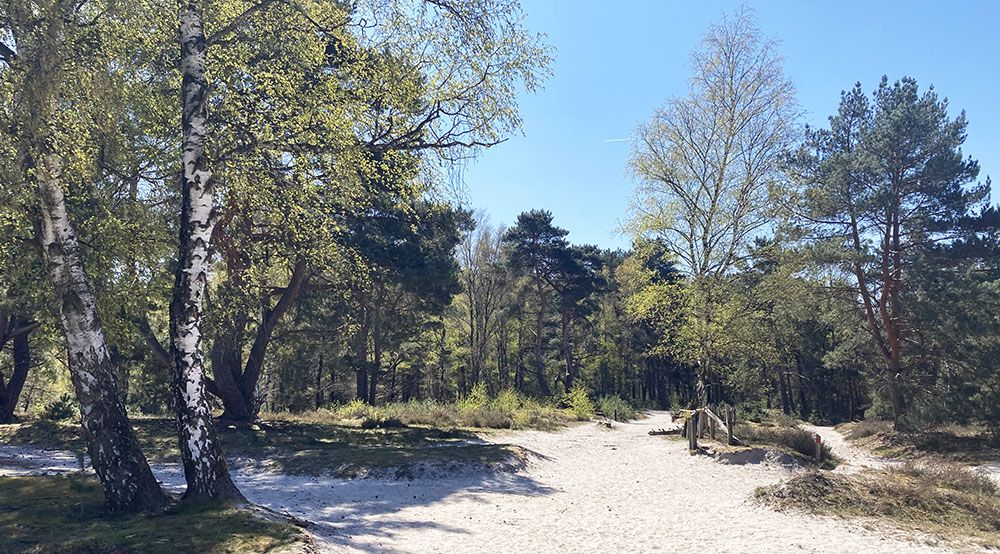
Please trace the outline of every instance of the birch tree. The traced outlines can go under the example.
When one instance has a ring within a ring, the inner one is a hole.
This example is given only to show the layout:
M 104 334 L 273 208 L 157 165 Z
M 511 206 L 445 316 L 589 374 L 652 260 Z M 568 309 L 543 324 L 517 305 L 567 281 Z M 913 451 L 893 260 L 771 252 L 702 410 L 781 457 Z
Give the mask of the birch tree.
M 87 151 L 88 103 L 93 101 L 100 77 L 88 72 L 94 54 L 80 25 L 85 17 L 89 32 L 99 32 L 101 9 L 90 6 L 79 9 L 76 3 L 52 0 L 36 2 L 10 2 L 0 9 L 0 23 L 5 31 L 0 52 L 4 66 L 3 77 L 13 89 L 15 133 L 19 146 L 19 159 L 24 177 L 35 185 L 38 204 L 38 238 L 52 289 L 56 297 L 72 380 L 81 412 L 81 420 L 89 455 L 111 510 L 155 510 L 165 505 L 167 500 L 139 448 L 116 383 L 116 372 L 99 315 L 90 279 L 84 267 L 81 247 L 66 201 L 67 180 L 89 178 L 92 159 Z
M 795 114 L 794 86 L 785 78 L 775 44 L 760 33 L 749 11 L 741 11 L 711 28 L 691 60 L 693 70 L 688 96 L 673 98 L 637 131 L 630 163 L 631 170 L 640 181 L 628 227 L 635 236 L 660 239 L 690 279 L 690 317 L 686 328 L 698 368 L 702 402 L 709 401 L 707 387 L 717 371 L 712 364 L 719 354 L 717 344 L 733 311 L 725 309 L 724 286 L 735 264 L 745 255 L 749 243 L 771 223 L 773 213 L 770 189 L 778 177 L 778 160 L 793 138 Z

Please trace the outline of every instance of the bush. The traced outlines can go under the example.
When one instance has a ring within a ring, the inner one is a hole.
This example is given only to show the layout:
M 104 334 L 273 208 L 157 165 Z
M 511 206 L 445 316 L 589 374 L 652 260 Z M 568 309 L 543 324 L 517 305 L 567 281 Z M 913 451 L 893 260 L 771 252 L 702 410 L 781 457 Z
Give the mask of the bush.
M 361 428 L 366 430 L 375 429 L 380 429 L 403 428 L 408 427 L 400 419 L 391 417 L 382 417 L 377 416 L 373 417 L 367 417 L 362 420 Z
M 619 421 L 625 422 L 635 418 L 638 414 L 637 410 L 625 400 L 616 395 L 611 395 L 600 398 L 598 402 L 598 409 L 605 417 Z
M 512 389 L 507 388 L 501 391 L 491 402 L 493 408 L 496 410 L 506 414 L 511 415 L 523 408 L 527 400 L 522 394 Z
M 847 435 L 847 439 L 854 440 L 868 437 L 885 432 L 891 432 L 892 426 L 891 422 L 875 419 L 865 419 L 853 425 Z
M 489 397 L 485 383 L 479 383 L 472 388 L 466 397 L 458 401 L 457 405 L 460 411 L 473 411 L 485 408 L 489 401 Z
M 359 399 L 356 399 L 343 406 L 339 407 L 336 411 L 336 416 L 343 419 L 358 419 L 366 417 L 370 408 L 366 403 Z
M 59 399 L 47 404 L 40 415 L 40 419 L 51 421 L 59 421 L 68 420 L 75 417 L 78 413 L 76 403 L 71 395 L 67 394 L 63 394 Z
M 594 404 L 590 399 L 587 391 L 584 387 L 577 386 L 565 394 L 564 401 L 570 414 L 578 421 L 586 421 L 591 419 L 595 414 Z

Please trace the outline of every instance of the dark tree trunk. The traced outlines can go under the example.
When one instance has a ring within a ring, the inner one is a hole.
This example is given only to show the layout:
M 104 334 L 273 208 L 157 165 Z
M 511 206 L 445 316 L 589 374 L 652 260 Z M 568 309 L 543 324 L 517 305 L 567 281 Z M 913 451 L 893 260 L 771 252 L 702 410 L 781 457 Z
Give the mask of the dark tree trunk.
M 561 325 L 562 329 L 562 344 L 565 364 L 564 385 L 568 392 L 573 386 L 575 372 L 571 336 L 572 318 L 568 310 L 564 309 L 562 312 Z
M 789 401 L 789 393 L 784 370 L 780 370 L 778 376 L 781 397 L 782 409 L 785 414 L 790 415 L 792 411 Z
M 315 408 L 317 409 L 321 408 L 324 402 L 324 396 L 322 388 L 323 364 L 323 355 L 321 351 L 318 358 L 318 363 L 316 371 L 315 388 L 315 392 L 314 396 L 315 402 Z
M 356 398 L 367 403 L 368 399 L 368 348 L 369 320 L 367 314 L 364 314 L 362 325 L 355 337 L 355 357 L 354 361 L 356 369 Z
M 16 406 L 30 369 L 30 344 L 29 337 L 30 333 L 38 324 L 33 321 L 13 319 L 11 327 L 12 331 L 10 335 L 12 342 L 13 369 L 10 381 L 5 384 L 0 374 L 0 423 L 12 423 L 16 422 L 14 414 Z
M 205 152 L 207 129 L 207 81 L 205 75 L 206 40 L 198 4 L 188 3 L 181 6 L 179 16 L 180 28 L 182 88 L 182 203 L 178 260 L 173 296 L 170 307 L 171 355 L 174 367 L 173 383 L 178 436 L 187 485 L 185 499 L 210 499 L 245 503 L 245 499 L 233 482 L 215 428 L 205 391 L 206 380 L 201 328 L 205 291 L 209 273 L 210 242 L 213 228 L 214 185 Z
M 548 384 L 545 374 L 543 351 L 544 329 L 544 321 L 547 305 L 547 295 L 545 294 L 543 281 L 536 280 L 539 299 L 539 308 L 536 319 L 536 331 L 534 355 L 534 370 L 537 384 L 541 395 L 546 396 L 551 396 L 551 390 Z

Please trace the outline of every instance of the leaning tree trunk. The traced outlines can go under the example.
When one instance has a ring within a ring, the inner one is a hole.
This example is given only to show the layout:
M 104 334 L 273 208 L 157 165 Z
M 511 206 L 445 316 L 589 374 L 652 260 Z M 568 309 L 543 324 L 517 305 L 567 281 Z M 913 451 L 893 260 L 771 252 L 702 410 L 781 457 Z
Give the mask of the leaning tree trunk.
M 65 338 L 71 376 L 81 411 L 81 421 L 92 465 L 101 482 L 110 508 L 115 511 L 157 510 L 166 505 L 167 500 L 151 471 L 134 435 L 116 384 L 116 373 L 97 312 L 95 299 L 82 263 L 78 240 L 68 216 L 60 178 L 60 159 L 53 154 L 43 154 L 35 168 L 41 208 L 41 245 L 50 279 L 59 302 L 59 314 Z
M 10 381 L 4 383 L 4 376 L 0 373 L 0 422 L 5 424 L 14 423 L 16 419 L 14 413 L 30 369 L 30 344 L 29 335 L 41 324 L 31 319 L 18 316 L 1 317 L 8 322 L 0 339 L 0 351 L 2 351 L 7 341 L 12 341 L 12 355 L 13 367 Z
M 228 501 L 246 502 L 232 480 L 214 426 L 205 390 L 205 364 L 202 343 L 201 323 L 206 283 L 209 275 L 209 249 L 213 223 L 214 188 L 205 153 L 207 114 L 205 63 L 206 42 L 199 8 L 194 2 L 181 6 L 180 24 L 182 91 L 183 171 L 179 258 L 170 310 L 171 355 L 174 368 L 173 384 L 178 435 L 187 485 L 185 499 L 205 498 Z
M 83 433 L 92 465 L 102 485 L 109 508 L 114 511 L 156 510 L 166 506 L 167 499 L 154 477 L 133 433 L 115 378 L 116 373 L 97 311 L 95 298 L 83 264 L 79 243 L 69 216 L 62 184 L 62 159 L 54 149 L 49 126 L 57 110 L 64 58 L 64 26 L 75 3 L 51 5 L 51 13 L 42 14 L 41 24 L 21 45 L 22 60 L 32 71 L 27 70 L 21 102 L 27 107 L 22 129 L 27 140 L 24 161 L 26 171 L 36 180 L 40 222 L 38 236 L 47 272 L 58 303 L 60 321 L 65 338 L 70 374 L 80 408 Z

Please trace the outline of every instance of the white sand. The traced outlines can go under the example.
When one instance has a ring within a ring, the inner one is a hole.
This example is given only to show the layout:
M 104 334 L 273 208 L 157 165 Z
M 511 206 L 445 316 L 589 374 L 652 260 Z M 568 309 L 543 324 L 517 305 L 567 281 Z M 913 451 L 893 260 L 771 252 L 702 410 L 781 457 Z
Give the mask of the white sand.
M 882 469 L 894 463 L 884 458 L 877 456 L 868 451 L 849 442 L 841 433 L 831 426 L 821 426 L 802 424 L 801 428 L 810 432 L 819 434 L 823 442 L 829 446 L 832 454 L 842 461 L 835 471 L 850 473 L 865 469 Z
M 237 481 L 250 500 L 313 522 L 318 549 L 325 552 L 395 552 L 430 553 L 477 552 L 599 553 L 640 552 L 812 552 L 847 553 L 946 552 L 946 546 L 912 542 L 898 532 L 866 527 L 839 519 L 778 512 L 756 505 L 751 499 L 755 487 L 776 483 L 791 475 L 780 467 L 723 465 L 703 456 L 689 456 L 684 443 L 646 434 L 651 429 L 672 426 L 668 413 L 658 412 L 634 424 L 615 424 L 613 431 L 587 423 L 556 433 L 523 431 L 494 436 L 487 440 L 519 444 L 539 456 L 519 474 L 411 480 L 313 478 L 237 471 Z M 154 468 L 158 476 L 174 489 L 184 482 L 176 466 Z

